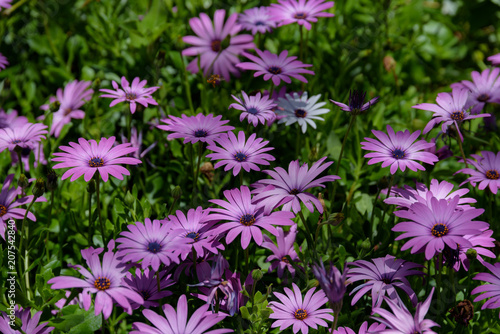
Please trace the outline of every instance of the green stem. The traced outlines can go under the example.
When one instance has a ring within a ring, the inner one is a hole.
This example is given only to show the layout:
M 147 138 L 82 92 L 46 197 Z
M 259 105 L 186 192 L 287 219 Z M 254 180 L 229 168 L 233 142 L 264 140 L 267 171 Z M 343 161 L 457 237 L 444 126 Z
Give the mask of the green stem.
M 97 208 L 100 225 L 101 233 L 102 235 L 103 247 L 106 247 L 107 243 L 105 235 L 105 231 L 104 226 L 102 219 L 100 205 L 100 178 L 99 174 L 96 174 L 96 186 Z
M 303 60 L 303 26 L 301 25 L 299 25 L 300 41 L 300 51 L 299 49 L 300 58 L 299 58 L 302 62 Z
M 185 64 L 184 63 L 184 57 L 182 60 L 183 68 L 184 84 L 186 92 L 187 99 L 190 111 L 191 111 L 192 115 L 196 114 L 195 113 L 192 100 L 191 88 L 189 83 L 188 76 Z
M 459 146 L 462 157 L 464 161 L 464 163 L 466 167 L 467 169 L 468 167 L 468 166 L 467 162 L 463 148 L 462 142 L 461 142 L 460 138 L 456 138 L 457 141 Z M 457 132 L 458 135 L 458 128 L 456 128 Z
M 167 218 L 171 213 L 172 211 L 175 206 L 175 205 L 177 202 L 177 198 L 174 198 L 174 200 L 172 204 L 169 209 L 168 213 L 167 214 Z
M 54 190 L 51 190 L 51 194 L 49 210 L 48 221 L 48 225 L 50 228 L 51 222 L 52 214 L 54 199 Z M 50 256 L 48 248 L 48 241 L 50 232 L 48 228 L 47 231 L 45 241 L 45 245 L 47 260 L 48 261 L 50 260 Z
M 92 244 L 92 238 L 94 226 L 93 227 L 92 212 L 92 194 L 93 193 L 89 192 L 89 204 L 88 208 L 89 212 L 89 224 L 88 243 L 90 247 Z
M 130 143 L 131 141 L 131 129 L 132 115 L 130 111 L 128 110 L 126 110 L 127 114 L 127 129 L 128 139 Z
M 26 290 L 26 296 L 29 301 L 31 301 L 31 292 L 29 278 L 29 250 L 28 246 L 29 236 L 29 227 L 26 221 L 28 213 L 29 213 L 37 197 L 33 196 L 33 198 L 28 207 L 26 211 L 22 222 L 21 233 L 21 241 L 19 245 L 19 254 L 22 254 L 22 247 L 24 243 L 24 263 L 25 271 L 24 275 Z
M 394 179 L 394 174 L 393 174 L 390 179 L 389 184 L 387 195 L 388 198 L 390 195 L 391 190 L 393 185 Z M 383 223 L 385 218 L 386 212 L 387 214 L 388 208 L 390 206 L 386 206 L 386 208 L 385 208 L 380 222 Z M 375 208 L 374 206 L 373 211 Z
M 20 168 L 21 175 L 22 174 L 24 174 L 24 167 L 22 161 L 22 159 L 21 150 L 16 149 L 16 152 L 18 157 L 18 161 Z
M 311 248 L 312 248 L 314 252 L 315 258 L 318 258 L 316 249 L 315 244 L 312 238 L 312 234 L 310 230 L 306 220 L 301 210 L 298 213 L 302 221 L 305 228 L 306 236 L 307 242 L 308 240 L 308 249 L 309 253 Z M 310 246 L 309 244 L 310 242 Z
M 300 125 L 297 124 L 297 128 L 296 143 L 296 151 L 295 155 L 300 161 L 300 157 L 299 155 L 301 152 L 300 148 L 301 134 L 301 129 Z
M 245 250 L 245 270 L 247 276 L 249 272 L 249 249 L 250 245 L 249 244 Z
M 331 328 L 331 333 L 333 334 L 337 326 L 338 319 L 339 315 L 340 312 L 335 312 L 334 315 L 334 321 Z
M 442 270 L 443 254 L 441 253 L 439 253 L 438 257 L 438 261 L 436 265 L 436 269 L 437 271 L 439 267 L 439 274 L 438 272 L 436 291 L 437 289 L 437 299 L 440 304 L 441 302 L 441 290 L 442 274 Z

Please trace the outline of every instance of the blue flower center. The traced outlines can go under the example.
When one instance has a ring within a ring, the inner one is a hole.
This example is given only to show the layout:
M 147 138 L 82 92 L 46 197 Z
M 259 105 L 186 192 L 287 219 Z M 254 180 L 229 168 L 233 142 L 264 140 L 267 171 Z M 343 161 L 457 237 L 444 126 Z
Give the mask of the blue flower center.
M 463 111 L 455 111 L 457 112 L 453 112 L 450 117 L 451 117 L 452 120 L 457 121 L 463 121 L 463 120 L 465 116 Z
M 147 245 L 147 250 L 152 253 L 156 254 L 156 253 L 160 252 L 162 247 L 161 246 L 158 242 L 154 241 L 155 242 L 149 242 L 148 247 Z
M 295 116 L 299 118 L 305 118 L 307 114 L 307 113 L 304 109 L 300 109 L 300 108 L 295 110 Z
M 398 149 L 396 149 L 392 151 L 392 155 L 394 159 L 399 159 L 397 160 L 405 158 L 405 154 L 404 150 Z
M 253 115 L 257 114 L 259 112 L 257 108 L 253 107 L 251 107 L 247 109 L 247 112 Z
M 303 12 L 297 12 L 294 16 L 295 19 L 305 19 L 307 16 L 307 14 Z
M 293 189 L 289 191 L 289 194 L 294 195 L 296 195 L 300 193 L 300 192 L 297 188 L 293 188 Z
M 137 99 L 137 95 L 134 93 L 126 93 L 126 99 L 130 101 L 131 100 L 133 100 Z
M 439 223 L 440 224 L 435 224 L 431 230 L 431 234 L 436 237 L 442 237 L 446 235 L 449 231 L 446 225 Z
M 499 179 L 499 173 L 495 170 L 488 170 L 486 173 L 486 178 L 488 179 L 495 180 Z
M 254 224 L 256 220 L 255 219 L 254 215 L 250 214 L 244 214 L 240 219 L 240 223 L 245 226 L 250 226 Z
M 282 69 L 280 67 L 276 66 L 272 66 L 268 68 L 268 71 L 273 74 L 276 75 L 278 75 L 282 73 Z
M 211 42 L 211 49 L 215 52 L 219 52 L 221 49 L 221 40 L 217 39 L 216 39 Z
M 21 140 L 14 140 L 13 139 L 12 144 L 17 144 L 21 142 Z
M 257 26 L 265 25 L 265 23 L 261 21 L 256 21 L 254 24 Z
M 102 167 L 104 164 L 102 159 L 98 157 L 94 157 L 89 160 L 89 166 L 92 167 Z
M 297 309 L 294 313 L 294 317 L 299 320 L 303 320 L 307 318 L 308 316 L 308 314 L 306 310 L 299 308 L 301 309 Z
M 194 134 L 194 136 L 199 138 L 202 137 L 206 137 L 208 135 L 207 131 L 206 131 L 202 129 L 198 130 L 196 130 Z
M 187 233 L 185 237 L 193 239 L 194 242 L 197 242 L 199 240 L 200 234 L 196 232 L 192 231 L 194 232 L 191 232 Z
M 94 282 L 94 287 L 99 290 L 102 291 L 107 290 L 110 286 L 110 281 L 108 278 L 99 276 Z
M 235 160 L 239 162 L 243 162 L 247 160 L 248 156 L 245 154 L 241 152 L 237 152 L 234 156 Z
M 483 102 L 487 102 L 489 99 L 490 98 L 488 94 L 482 93 L 484 94 L 480 94 L 477 98 L 478 101 Z

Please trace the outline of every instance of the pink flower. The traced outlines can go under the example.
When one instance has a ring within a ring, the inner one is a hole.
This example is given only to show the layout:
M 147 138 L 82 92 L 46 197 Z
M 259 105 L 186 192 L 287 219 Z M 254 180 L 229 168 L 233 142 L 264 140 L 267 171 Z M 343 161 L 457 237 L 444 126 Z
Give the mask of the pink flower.
M 47 126 L 43 124 L 37 123 L 26 123 L 14 128 L 6 128 L 0 129 L 0 153 L 7 148 L 11 153 L 17 146 L 23 149 L 34 149 L 36 142 L 39 142 L 47 137 L 43 136 L 47 133 Z
M 28 119 L 24 116 L 18 116 L 18 114 L 16 110 L 12 110 L 10 113 L 6 113 L 3 109 L 0 109 L 0 129 L 7 128 L 12 128 L 19 127 L 27 123 L 28 123 Z
M 263 124 L 267 122 L 272 121 L 276 118 L 273 108 L 277 106 L 272 99 L 271 100 L 267 94 L 262 96 L 260 92 L 253 96 L 249 96 L 243 91 L 241 91 L 243 99 L 240 99 L 233 95 L 230 96 L 239 103 L 232 103 L 228 108 L 233 108 L 242 111 L 240 115 L 240 119 L 241 123 L 246 117 L 248 119 L 248 123 L 252 123 L 255 128 L 259 122 Z
M 279 4 L 271 4 L 271 13 L 274 19 L 279 22 L 279 26 L 290 24 L 296 22 L 300 25 L 304 25 L 306 29 L 310 30 L 311 26 L 310 22 L 317 22 L 317 17 L 332 17 L 335 15 L 323 11 L 334 6 L 334 1 L 323 2 L 326 0 L 278 0 Z
M 256 7 L 245 10 L 244 12 L 239 14 L 238 21 L 242 28 L 246 30 L 250 30 L 253 35 L 259 33 L 263 34 L 267 32 L 271 32 L 276 26 L 276 21 L 271 17 L 269 7 L 262 6 L 260 7 Z
M 9 66 L 9 63 L 6 57 L 1 54 L 0 52 L 0 72 L 3 68 L 4 70 L 8 64 Z M 3 0 L 0 0 L 0 9 L 2 5 L 1 2 Z M 10 8 L 10 5 L 9 6 Z
M 147 82 L 146 80 L 140 81 L 139 77 L 134 78 L 132 82 L 132 87 L 124 76 L 121 79 L 121 85 L 123 89 L 120 89 L 118 85 L 114 80 L 112 83 L 112 85 L 115 90 L 105 89 L 100 89 L 100 91 L 107 93 L 100 96 L 101 97 L 114 98 L 110 105 L 110 108 L 119 103 L 127 101 L 130 105 L 130 110 L 133 115 L 136 110 L 136 102 L 146 107 L 150 104 L 155 105 L 159 104 L 150 96 L 160 87 L 154 87 L 144 88 Z
M 487 186 L 493 194 L 497 194 L 498 189 L 500 189 L 500 152 L 495 153 L 487 151 L 483 151 L 481 152 L 482 156 L 474 154 L 470 155 L 477 160 L 467 159 L 468 163 L 475 167 L 475 169 L 469 168 L 465 168 L 458 171 L 455 173 L 462 173 L 472 175 L 467 179 L 461 185 L 468 182 L 475 187 L 478 182 L 478 190 L 484 190 Z

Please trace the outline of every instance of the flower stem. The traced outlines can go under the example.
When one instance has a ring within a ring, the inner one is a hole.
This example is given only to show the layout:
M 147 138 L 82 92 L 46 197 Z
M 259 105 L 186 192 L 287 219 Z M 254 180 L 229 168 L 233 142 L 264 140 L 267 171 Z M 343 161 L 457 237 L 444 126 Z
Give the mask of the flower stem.
M 455 139 L 457 140 L 460 150 L 462 157 L 464 161 L 464 163 L 466 167 L 467 169 L 468 167 L 468 166 L 467 162 L 463 148 L 462 141 L 461 142 L 460 138 Z M 456 129 L 458 133 L 458 128 L 456 128 Z
M 16 149 L 16 152 L 18 157 L 18 161 L 20 168 L 21 175 L 22 174 L 24 174 L 24 167 L 22 162 L 22 158 L 21 151 Z
M 100 179 L 99 174 L 95 174 L 97 175 L 96 180 L 96 186 L 97 208 L 100 225 L 101 233 L 102 235 L 103 247 L 106 247 L 107 243 L 106 241 L 104 225 L 102 219 L 100 205 Z
M 54 200 L 54 190 L 51 190 L 51 194 L 49 210 L 48 219 L 48 226 L 52 225 L 51 224 L 52 213 Z M 48 243 L 50 231 L 47 228 L 47 231 L 45 241 L 45 246 L 47 258 L 47 262 L 48 261 L 50 260 L 50 256 L 47 244 Z
M 347 140 L 349 132 L 350 132 L 355 122 L 357 115 L 352 115 L 349 123 L 348 128 L 344 136 L 344 138 L 342 144 L 341 149 L 337 163 L 335 173 L 334 175 L 338 175 L 338 174 L 340 167 L 343 154 Z M 331 201 L 334 201 L 337 187 L 339 182 L 335 182 L 334 187 L 332 194 Z
M 302 221 L 306 231 L 306 238 L 308 242 L 308 252 L 312 248 L 314 252 L 315 257 L 318 258 L 316 249 L 315 244 L 312 238 L 312 234 L 309 228 L 306 220 L 301 210 L 298 213 Z
M 394 175 L 393 173 L 389 182 L 388 190 L 386 198 L 387 197 L 391 196 L 390 195 L 391 190 L 393 185 L 394 179 Z M 384 210 L 380 223 L 383 223 L 385 218 L 385 216 L 388 210 L 387 209 L 387 205 L 385 210 L 384 208 Z M 375 206 L 373 209 L 374 210 Z
M 435 266 L 437 271 L 439 267 L 439 273 L 435 273 L 438 274 L 437 280 L 437 284 L 436 288 L 437 292 L 437 299 L 440 304 L 441 302 L 441 290 L 442 274 L 442 270 L 443 254 L 439 252 L 438 259 L 436 266 Z
M 19 254 L 22 254 L 22 247 L 24 243 L 24 263 L 25 271 L 24 275 L 26 290 L 26 296 L 29 301 L 31 301 L 31 292 L 29 278 L 29 251 L 28 247 L 29 233 L 29 227 L 26 221 L 28 213 L 29 213 L 36 199 L 35 195 L 33 198 L 28 207 L 25 213 L 24 217 L 22 221 L 21 234 L 21 241 L 19 245 Z
M 300 58 L 299 58 L 302 62 L 303 60 L 303 26 L 301 25 L 299 25 L 300 41 Z
M 250 245 L 249 244 L 245 250 L 245 270 L 247 276 L 249 272 L 249 249 Z
M 338 318 L 340 312 L 335 312 L 334 315 L 334 321 L 331 328 L 331 334 L 333 334 L 337 326 Z
M 90 247 L 92 243 L 92 237 L 94 226 L 93 227 L 92 213 L 92 209 L 91 211 L 92 205 L 92 194 L 93 193 L 89 192 L 89 207 L 88 205 L 89 213 L 89 224 L 88 243 Z

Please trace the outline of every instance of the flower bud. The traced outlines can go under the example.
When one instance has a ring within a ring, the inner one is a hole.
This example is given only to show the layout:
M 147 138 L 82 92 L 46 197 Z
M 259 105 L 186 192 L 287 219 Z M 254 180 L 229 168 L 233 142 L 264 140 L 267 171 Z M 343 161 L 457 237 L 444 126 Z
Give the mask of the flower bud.
M 99 77 L 97 78 L 93 81 L 92 88 L 95 90 L 99 89 L 101 85 L 101 81 Z
M 45 192 L 45 179 L 43 178 L 38 178 L 35 182 L 35 184 L 32 191 L 35 198 L 41 197 Z
M 477 258 L 477 251 L 475 249 L 471 248 L 470 248 L 466 251 L 466 255 L 469 260 L 470 261 L 471 261 Z
M 50 111 L 52 112 L 56 112 L 60 109 L 60 105 L 61 105 L 59 101 L 58 100 L 54 101 L 51 105 L 50 103 Z
M 172 197 L 176 200 L 179 200 L 181 198 L 182 194 L 182 190 L 180 186 L 176 186 L 171 192 Z
M 26 176 L 24 175 L 26 174 L 21 174 L 18 181 L 18 186 L 22 188 L 26 188 L 29 184 L 29 182 Z
M 52 191 L 56 189 L 57 187 L 57 183 L 58 177 L 54 170 L 50 169 L 47 174 L 46 187 L 48 191 Z
M 256 269 L 252 271 L 252 277 L 255 282 L 261 280 L 263 276 L 263 272 L 260 269 Z
M 366 238 L 361 244 L 361 247 L 366 250 L 370 250 L 371 248 L 371 243 L 369 239 L 370 238 Z
M 129 192 L 131 191 L 127 191 L 127 192 L 125 196 L 124 201 L 126 205 L 131 206 L 134 204 L 135 200 L 134 196 Z
M 329 215 L 327 220 L 326 223 L 335 226 L 339 225 L 344 219 L 344 214 L 342 213 L 334 213 Z

